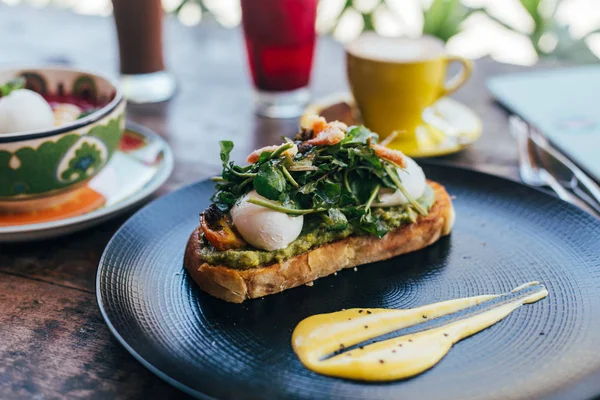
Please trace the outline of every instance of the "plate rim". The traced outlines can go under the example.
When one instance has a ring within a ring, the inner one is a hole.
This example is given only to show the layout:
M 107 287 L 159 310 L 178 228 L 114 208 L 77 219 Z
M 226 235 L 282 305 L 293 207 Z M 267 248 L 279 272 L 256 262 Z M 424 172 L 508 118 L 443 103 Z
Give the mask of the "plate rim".
M 163 157 L 159 167 L 150 181 L 144 185 L 140 191 L 121 201 L 110 206 L 98 209 L 78 216 L 46 222 L 5 227 L 0 227 L 0 243 L 23 242 L 51 237 L 51 231 L 58 229 L 65 228 L 67 232 L 60 232 L 57 236 L 72 233 L 88 227 L 125 212 L 143 201 L 154 193 L 168 180 L 174 169 L 174 156 L 171 148 L 167 142 L 159 135 L 145 126 L 127 120 L 126 128 L 139 133 L 161 143 L 163 152 Z M 18 235 L 18 237 L 4 237 L 10 235 Z M 24 237 L 31 234 L 31 238 Z M 72 226 L 72 230 L 67 229 Z
M 124 348 L 131 355 L 147 369 L 165 382 L 193 397 L 204 400 L 214 400 L 215 398 L 188 386 L 169 375 L 153 365 L 138 353 L 117 330 L 110 320 L 103 303 L 101 289 L 101 278 L 109 248 L 112 246 L 117 237 L 129 222 L 148 207 L 152 206 L 155 201 L 173 196 L 180 191 L 186 190 L 193 186 L 209 181 L 211 179 L 202 179 L 183 186 L 149 203 L 137 211 L 123 223 L 113 235 L 107 244 L 98 263 L 95 282 L 95 288 L 96 300 L 102 316 L 111 333 Z M 424 160 L 419 163 L 426 167 L 431 166 L 435 168 L 452 168 L 458 171 L 483 175 L 484 177 L 496 179 L 531 190 L 561 203 L 563 207 L 571 208 L 584 215 L 591 221 L 597 223 L 596 219 L 577 207 L 560 199 L 550 193 L 539 188 L 527 185 L 522 182 L 464 166 L 448 164 L 437 160 Z M 540 394 L 540 398 L 555 399 L 574 398 L 570 396 L 580 393 L 590 393 L 592 397 L 600 395 L 600 368 L 566 386 L 562 387 L 552 392 Z

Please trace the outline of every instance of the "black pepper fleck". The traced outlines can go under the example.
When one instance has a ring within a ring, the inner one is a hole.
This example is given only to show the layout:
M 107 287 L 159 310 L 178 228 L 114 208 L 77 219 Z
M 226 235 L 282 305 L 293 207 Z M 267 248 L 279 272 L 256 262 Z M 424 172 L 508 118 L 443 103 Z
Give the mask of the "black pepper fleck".
M 392 353 L 396 353 L 396 352 L 395 348 L 393 351 L 392 349 Z
M 413 340 L 412 339 L 408 339 L 409 342 L 413 342 Z
M 367 311 L 366 310 L 367 314 L 372 314 L 372 312 L 368 310 Z
M 400 347 L 402 347 L 402 344 L 397 345 Z
M 359 346 L 359 349 L 362 350 L 364 349 L 364 346 Z
M 342 344 L 341 343 L 339 347 L 341 348 L 339 349 L 343 349 L 346 347 Z
M 364 328 L 367 329 L 368 327 L 368 325 L 365 325 Z
M 362 310 L 357 311 L 360 313 L 361 313 L 364 311 Z
M 450 335 L 446 333 L 445 334 L 444 332 L 444 336 L 447 337 Z
M 429 318 L 425 315 L 421 316 L 425 319 Z
M 546 334 L 544 332 L 540 332 L 540 336 L 544 336 Z
M 381 359 L 378 361 L 382 364 L 385 362 L 383 361 L 385 360 Z

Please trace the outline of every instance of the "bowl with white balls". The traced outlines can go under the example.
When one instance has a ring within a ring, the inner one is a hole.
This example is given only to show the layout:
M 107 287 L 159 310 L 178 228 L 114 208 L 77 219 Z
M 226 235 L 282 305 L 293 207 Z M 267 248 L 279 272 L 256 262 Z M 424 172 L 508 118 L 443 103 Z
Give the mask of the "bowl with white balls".
M 125 101 L 119 88 L 109 79 L 93 73 L 74 69 L 49 67 L 26 69 L 0 69 L 0 212 L 23 212 L 56 205 L 71 198 L 75 192 L 101 171 L 118 147 L 125 125 Z

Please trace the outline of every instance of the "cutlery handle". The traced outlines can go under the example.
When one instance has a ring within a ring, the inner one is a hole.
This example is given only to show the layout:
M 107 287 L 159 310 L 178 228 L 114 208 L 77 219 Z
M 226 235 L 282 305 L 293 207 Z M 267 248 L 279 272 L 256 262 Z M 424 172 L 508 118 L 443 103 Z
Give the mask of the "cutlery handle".
M 558 196 L 560 199 L 576 206 L 597 218 L 600 219 L 600 214 L 594 209 L 586 202 L 562 186 L 555 177 L 545 170 L 541 169 L 539 172 L 540 176 L 547 184 Z
M 526 184 L 537 186 L 543 184 L 539 179 L 538 174 L 532 170 L 531 165 L 533 165 L 533 154 L 529 145 L 530 141 L 528 135 L 528 128 L 526 123 L 518 117 L 513 115 L 509 117 L 509 125 L 511 133 L 514 135 L 517 142 L 518 155 L 519 159 L 519 172 L 522 179 Z
M 543 149 L 562 164 L 573 173 L 578 182 L 586 189 L 588 196 L 576 196 L 594 209 L 596 210 L 600 209 L 600 186 L 587 175 L 569 159 L 550 145 L 545 137 L 541 133 L 534 129 L 532 129 L 531 139 L 535 144 Z M 573 191 L 577 194 L 575 190 Z

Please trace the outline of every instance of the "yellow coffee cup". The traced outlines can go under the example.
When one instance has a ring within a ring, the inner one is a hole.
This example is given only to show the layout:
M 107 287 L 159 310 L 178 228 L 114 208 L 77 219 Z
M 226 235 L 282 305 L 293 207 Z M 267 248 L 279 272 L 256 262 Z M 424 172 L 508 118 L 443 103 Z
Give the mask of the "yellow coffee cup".
M 409 152 L 417 150 L 416 128 L 421 124 L 423 111 L 438 99 L 451 93 L 467 81 L 472 69 L 472 63 L 465 58 L 447 55 L 443 41 L 426 35 L 418 39 L 381 37 L 373 33 L 365 33 L 346 46 L 347 71 L 350 87 L 365 124 L 368 128 L 377 133 L 383 138 L 397 130 L 398 134 L 391 146 Z M 449 64 L 454 62 L 461 63 L 462 69 L 456 75 L 448 79 L 447 72 Z

